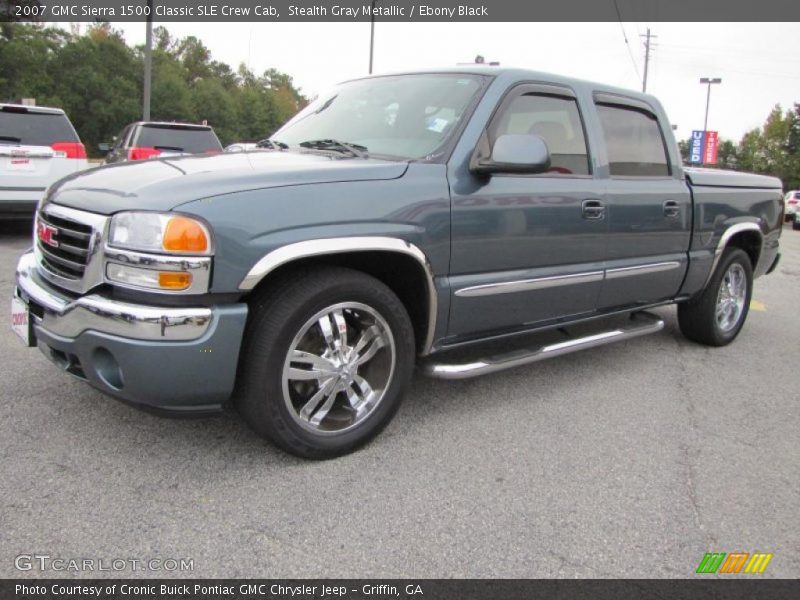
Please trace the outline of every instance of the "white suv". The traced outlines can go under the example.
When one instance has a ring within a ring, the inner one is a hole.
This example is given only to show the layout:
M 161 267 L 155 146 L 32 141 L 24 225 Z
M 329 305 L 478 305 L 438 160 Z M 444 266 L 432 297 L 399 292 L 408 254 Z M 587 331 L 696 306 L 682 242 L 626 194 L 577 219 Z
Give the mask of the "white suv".
M 800 203 L 800 190 L 794 190 L 786 193 L 784 199 L 786 220 L 790 220 L 794 221 L 795 214 L 798 210 L 798 206 Z
M 88 164 L 84 147 L 63 109 L 5 104 L 0 104 L 0 218 L 29 218 L 33 216 L 36 205 L 49 185 L 61 178 L 87 168 Z

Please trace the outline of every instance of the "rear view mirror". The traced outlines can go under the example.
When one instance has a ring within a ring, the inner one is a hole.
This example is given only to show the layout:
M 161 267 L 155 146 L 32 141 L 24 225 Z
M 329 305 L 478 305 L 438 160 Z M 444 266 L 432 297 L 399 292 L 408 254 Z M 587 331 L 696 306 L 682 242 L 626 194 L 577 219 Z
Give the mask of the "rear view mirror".
M 526 174 L 532 174 L 546 172 L 550 167 L 550 155 L 549 150 L 545 142 L 540 136 L 532 134 L 506 134 L 498 137 L 495 141 L 489 158 L 474 157 L 471 166 L 472 172 L 487 174 L 499 172 Z

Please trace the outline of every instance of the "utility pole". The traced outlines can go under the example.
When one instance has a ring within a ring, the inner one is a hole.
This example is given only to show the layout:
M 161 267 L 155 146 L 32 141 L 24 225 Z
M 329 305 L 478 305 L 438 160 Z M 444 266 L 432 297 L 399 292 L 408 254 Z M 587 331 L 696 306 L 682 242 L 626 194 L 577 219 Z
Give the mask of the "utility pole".
M 143 121 L 149 121 L 151 112 L 151 90 L 152 68 L 152 34 L 153 0 L 147 0 L 148 13 L 146 19 L 146 37 L 144 61 L 143 103 Z
M 644 70 L 642 86 L 642 92 L 647 92 L 647 87 L 648 71 L 651 47 L 654 45 L 651 40 L 657 38 L 657 35 L 651 35 L 651 30 L 647 27 L 646 34 L 641 36 L 641 37 L 645 38 L 645 51 Z
M 371 9 L 370 16 L 371 28 L 370 37 L 369 60 L 369 69 L 368 73 L 372 75 L 373 69 L 373 61 L 374 43 L 375 21 L 375 14 L 374 16 L 376 2 L 379 0 L 371 0 Z

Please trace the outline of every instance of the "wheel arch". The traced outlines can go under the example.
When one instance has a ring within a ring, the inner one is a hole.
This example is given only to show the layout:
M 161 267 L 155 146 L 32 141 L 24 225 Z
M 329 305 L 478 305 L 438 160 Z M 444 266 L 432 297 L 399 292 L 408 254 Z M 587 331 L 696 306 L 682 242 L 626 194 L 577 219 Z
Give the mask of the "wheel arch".
M 268 285 L 277 278 L 293 270 L 317 264 L 348 267 L 368 274 L 383 282 L 397 295 L 408 311 L 414 328 L 418 354 L 423 355 L 430 353 L 436 328 L 437 298 L 433 270 L 424 252 L 415 245 L 403 239 L 376 236 L 312 239 L 286 245 L 273 250 L 264 256 L 253 266 L 239 285 L 239 289 L 249 294 Z
M 713 262 L 704 286 L 707 286 L 717 268 L 719 262 L 725 249 L 729 247 L 738 247 L 745 251 L 750 258 L 752 267 L 754 274 L 757 270 L 757 266 L 763 249 L 764 237 L 760 226 L 754 222 L 742 222 L 731 225 L 723 232 L 715 249 Z

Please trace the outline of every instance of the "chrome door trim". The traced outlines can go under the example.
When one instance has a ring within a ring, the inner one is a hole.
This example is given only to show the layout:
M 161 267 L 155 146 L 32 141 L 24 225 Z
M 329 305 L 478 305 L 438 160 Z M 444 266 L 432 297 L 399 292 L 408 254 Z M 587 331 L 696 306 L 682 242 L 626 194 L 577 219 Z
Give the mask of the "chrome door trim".
M 463 288 L 456 291 L 455 295 L 461 297 L 475 297 L 535 290 L 570 285 L 603 281 L 604 271 L 600 270 L 565 275 L 543 277 L 523 280 L 485 284 Z
M 307 240 L 286 245 L 276 249 L 263 256 L 249 271 L 239 285 L 239 290 L 251 290 L 268 274 L 279 267 L 298 259 L 324 255 L 351 252 L 382 251 L 401 253 L 413 257 L 422 268 L 426 278 L 428 301 L 428 325 L 422 355 L 428 354 L 433 344 L 438 306 L 433 269 L 424 252 L 415 245 L 403 239 L 378 236 L 328 238 Z
M 606 270 L 606 279 L 616 279 L 631 276 L 656 273 L 675 269 L 680 267 L 681 263 L 677 261 L 667 261 L 665 262 L 647 264 L 625 267 L 614 268 Z

